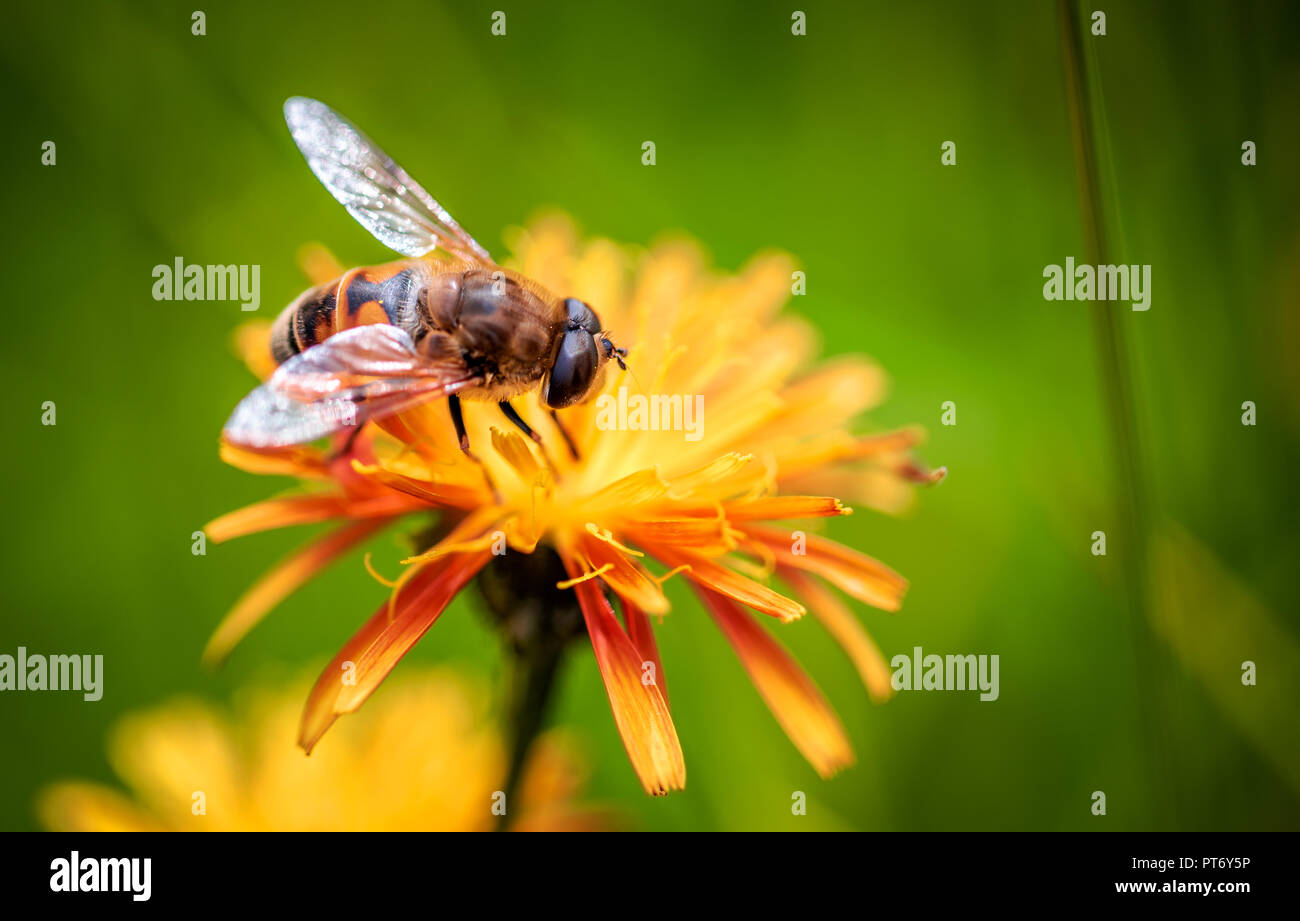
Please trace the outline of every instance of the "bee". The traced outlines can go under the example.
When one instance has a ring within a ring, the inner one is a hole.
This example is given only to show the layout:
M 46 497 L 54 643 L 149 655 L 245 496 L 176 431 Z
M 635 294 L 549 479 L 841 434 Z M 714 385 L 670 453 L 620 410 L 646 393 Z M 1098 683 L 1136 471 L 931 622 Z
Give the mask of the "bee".
M 320 101 L 294 96 L 283 108 L 290 133 L 314 174 L 357 221 L 385 246 L 408 258 L 380 266 L 356 268 L 297 297 L 273 322 L 270 347 L 277 370 L 239 403 L 222 431 L 227 442 L 255 449 L 275 449 L 348 432 L 348 444 L 366 422 L 399 413 L 429 400 L 446 398 L 461 450 L 473 460 L 460 400 L 494 400 L 507 420 L 540 446 L 541 439 L 510 405 L 510 399 L 537 390 L 574 456 L 575 449 L 555 411 L 585 401 L 600 390 L 609 359 L 625 369 L 626 350 L 616 346 L 593 309 L 579 298 L 556 296 L 531 279 L 501 267 L 416 181 L 351 123 Z

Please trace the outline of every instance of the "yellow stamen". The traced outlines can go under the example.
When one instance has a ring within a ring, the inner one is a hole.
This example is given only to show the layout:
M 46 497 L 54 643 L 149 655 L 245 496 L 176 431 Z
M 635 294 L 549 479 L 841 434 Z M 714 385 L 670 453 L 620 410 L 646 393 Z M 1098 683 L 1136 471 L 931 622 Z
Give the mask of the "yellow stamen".
M 691 571 L 692 567 L 688 564 L 680 564 L 661 576 L 656 577 L 652 575 L 649 577 L 657 584 L 661 586 L 670 578 L 678 574 Z
M 388 579 L 380 574 L 373 566 L 371 559 L 372 554 L 368 551 L 364 556 L 363 561 L 365 568 L 371 577 L 381 584 L 391 589 L 396 587 L 397 581 Z
M 614 564 L 608 563 L 599 568 L 582 576 L 556 583 L 558 589 L 564 590 L 598 577 L 612 569 Z
M 601 528 L 593 522 L 586 522 L 586 529 L 591 535 L 602 541 L 611 545 L 627 554 L 638 557 L 643 557 L 644 553 L 631 548 L 624 545 L 614 538 L 613 534 L 609 530 Z

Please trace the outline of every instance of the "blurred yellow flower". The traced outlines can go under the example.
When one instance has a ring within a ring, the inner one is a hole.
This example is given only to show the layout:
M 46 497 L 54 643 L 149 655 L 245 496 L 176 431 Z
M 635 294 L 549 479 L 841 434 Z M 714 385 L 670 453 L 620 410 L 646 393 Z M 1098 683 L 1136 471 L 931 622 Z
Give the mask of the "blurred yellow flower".
M 349 522 L 267 576 L 220 627 L 210 651 L 217 659 L 281 598 L 376 525 L 418 507 L 442 516 L 437 542 L 408 560 L 391 596 L 324 670 L 305 708 L 299 741 L 310 750 L 339 715 L 356 710 L 466 584 L 499 553 L 557 552 L 569 577 L 560 587 L 574 589 L 623 744 L 646 792 L 659 794 L 685 786 L 685 762 L 669 708 L 663 671 L 649 617 L 670 610 L 662 585 L 670 576 L 686 580 L 734 648 L 753 683 L 793 742 L 824 777 L 854 760 L 847 734 L 819 690 L 751 612 L 788 624 L 810 609 L 851 657 L 873 699 L 890 696 L 890 672 L 882 654 L 832 588 L 879 609 L 898 610 L 907 580 L 877 560 L 804 530 L 811 519 L 850 514 L 840 498 L 892 512 L 902 508 L 917 483 L 936 483 L 945 471 L 924 471 L 909 455 L 920 434 L 913 429 L 863 436 L 849 431 L 856 417 L 882 400 L 885 375 L 865 359 L 849 357 L 810 367 L 816 341 L 809 323 L 779 313 L 792 291 L 793 263 L 781 253 L 759 256 L 734 276 L 709 270 L 697 245 L 682 239 L 637 252 L 603 240 L 580 242 L 570 221 L 553 215 L 516 234 L 508 266 L 549 289 L 590 303 L 620 344 L 629 347 L 629 372 L 608 373 L 598 399 L 562 410 L 557 421 L 534 399 L 519 399 L 514 409 L 553 449 L 545 457 L 529 439 L 501 429 L 495 404 L 465 403 L 466 426 L 492 481 L 458 449 L 446 401 L 434 401 L 367 427 L 347 468 L 335 460 L 336 491 L 272 500 L 221 517 L 206 529 L 218 541 L 265 528 L 332 517 Z M 649 396 L 674 395 L 704 410 L 689 438 L 680 426 L 633 424 L 626 405 Z M 225 444 L 226 460 L 256 472 L 325 471 L 323 452 L 247 452 Z M 251 366 L 265 365 L 268 344 L 264 333 L 244 336 Z M 340 684 L 340 667 L 356 662 L 357 683 Z M 790 588 L 793 598 L 769 585 L 773 575 Z M 604 589 L 617 600 L 621 623 Z
M 406 675 L 308 758 L 293 744 L 304 687 L 264 689 L 250 693 L 234 719 L 199 701 L 177 701 L 124 719 L 111 734 L 109 760 L 130 791 L 127 795 L 99 784 L 64 781 L 43 790 L 36 807 L 44 826 L 59 831 L 273 831 L 492 830 L 499 820 L 492 811 L 506 778 L 506 756 L 502 736 L 481 705 L 483 689 L 448 668 Z M 611 816 L 575 803 L 586 777 L 572 740 L 555 730 L 534 745 L 515 803 L 505 803 L 508 827 L 514 830 L 594 830 L 611 826 Z

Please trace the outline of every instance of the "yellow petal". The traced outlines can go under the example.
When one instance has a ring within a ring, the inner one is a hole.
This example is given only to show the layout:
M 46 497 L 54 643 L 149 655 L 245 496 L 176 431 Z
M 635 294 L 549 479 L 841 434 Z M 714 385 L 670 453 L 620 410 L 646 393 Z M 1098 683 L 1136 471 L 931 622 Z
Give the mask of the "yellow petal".
M 899 610 L 908 586 L 907 580 L 879 561 L 835 542 L 813 535 L 804 535 L 799 538 L 803 552 L 796 552 L 796 543 L 791 533 L 749 524 L 744 530 L 750 539 L 741 543 L 746 546 L 760 544 L 782 564 L 822 576 L 850 595 L 875 607 L 890 611 Z
M 790 739 L 822 777 L 828 777 L 854 762 L 852 749 L 840 721 L 815 685 L 792 658 L 748 614 L 729 598 L 696 584 L 698 593 L 733 647 L 758 691 Z
M 456 594 L 491 557 L 489 552 L 454 554 L 435 559 L 398 591 L 393 610 L 386 601 L 340 651 L 323 672 L 310 693 L 300 724 L 299 743 L 309 753 L 338 716 L 355 711 L 382 682 L 405 654 L 433 624 Z
M 851 659 L 872 700 L 882 702 L 893 695 L 892 672 L 881 651 L 852 613 L 835 594 L 814 579 L 788 567 L 779 567 L 778 574 L 785 579 Z
M 66 781 L 47 788 L 38 795 L 36 811 L 41 823 L 52 832 L 138 832 L 167 830 L 166 826 L 142 812 L 126 798 L 112 790 L 95 784 Z
M 804 606 L 759 583 L 709 559 L 694 554 L 656 548 L 652 551 L 657 558 L 670 567 L 689 565 L 691 580 L 725 595 L 743 604 L 788 622 L 800 618 L 805 612 Z
M 686 775 L 683 755 L 670 712 L 659 688 L 654 684 L 643 684 L 642 656 L 617 621 L 597 582 L 588 579 L 574 586 L 618 730 L 632 765 L 647 793 L 657 795 L 684 788 Z M 576 578 L 581 572 L 576 562 L 565 560 L 570 575 Z

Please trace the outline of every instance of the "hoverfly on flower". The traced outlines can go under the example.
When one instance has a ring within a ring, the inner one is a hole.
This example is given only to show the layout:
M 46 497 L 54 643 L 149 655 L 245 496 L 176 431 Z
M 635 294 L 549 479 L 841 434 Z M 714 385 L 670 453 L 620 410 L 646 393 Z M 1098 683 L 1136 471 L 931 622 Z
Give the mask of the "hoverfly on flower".
M 209 650 L 218 659 L 276 603 L 378 527 L 420 513 L 435 516 L 385 601 L 322 672 L 303 713 L 298 742 L 310 750 L 339 715 L 357 710 L 467 584 L 474 582 L 519 662 L 543 677 L 520 687 L 547 692 L 546 672 L 573 638 L 588 635 L 624 748 L 646 792 L 660 794 L 685 786 L 685 762 L 673 720 L 652 618 L 671 628 L 665 582 L 681 579 L 696 593 L 790 739 L 823 777 L 854 760 L 846 732 L 822 693 L 760 621 L 786 625 L 810 610 L 848 653 L 873 700 L 891 695 L 889 666 L 840 594 L 879 609 L 898 610 L 908 582 L 882 562 L 812 532 L 815 520 L 851 513 L 841 498 L 892 513 L 908 502 L 914 485 L 942 479 L 912 459 L 916 430 L 854 435 L 849 426 L 880 400 L 885 380 L 877 366 L 853 356 L 811 366 L 815 343 L 807 322 L 779 313 L 790 292 L 792 263 L 783 254 L 760 255 L 735 276 L 709 271 L 695 243 L 678 240 L 635 251 L 601 239 L 580 244 L 568 220 L 550 216 L 517 233 L 503 276 L 532 293 L 565 290 L 572 301 L 550 300 L 556 337 L 537 344 L 530 386 L 486 365 L 456 332 L 415 322 L 453 289 L 432 270 L 401 263 L 389 275 L 358 269 L 308 293 L 270 327 L 244 339 L 253 366 L 280 365 L 231 418 L 222 450 L 228 461 L 257 472 L 302 473 L 330 484 L 326 492 L 277 498 L 221 517 L 207 529 L 216 541 L 284 524 L 335 519 L 343 523 L 271 572 L 235 607 Z M 321 104 L 290 100 L 290 123 L 316 174 L 373 234 L 411 256 L 430 244 L 449 250 L 470 315 L 484 317 L 493 294 L 463 280 L 488 267 L 463 268 L 481 249 L 388 158 Z M 699 395 L 712 421 L 697 441 L 660 427 L 611 431 L 597 424 L 596 397 L 619 391 L 629 376 L 609 328 L 645 372 L 648 392 Z M 357 406 L 353 433 L 322 407 Z M 605 323 L 578 317 L 565 304 L 599 304 Z M 432 370 L 418 336 L 435 336 L 442 363 Z M 545 429 L 566 442 L 568 451 L 546 452 L 537 433 Z M 329 451 L 297 443 L 328 434 L 335 438 Z M 524 706 L 521 725 L 541 718 Z M 508 401 L 537 389 L 542 398 Z
M 555 296 L 531 279 L 499 266 L 417 182 L 352 124 L 321 102 L 296 96 L 285 103 L 285 116 L 293 137 L 316 176 L 357 221 L 386 246 L 410 258 L 378 267 L 358 268 L 303 293 L 274 321 L 271 352 L 278 367 L 272 377 L 240 403 L 223 431 L 228 442 L 258 449 L 297 445 L 345 430 L 356 432 L 369 420 L 385 418 L 427 400 L 446 398 L 462 452 L 474 460 L 463 419 L 462 399 L 495 401 L 505 418 L 540 445 L 542 437 L 524 421 L 508 401 L 536 389 L 552 412 L 585 400 L 599 390 L 605 363 L 612 358 L 622 367 L 626 350 L 616 347 L 594 311 L 579 298 Z

